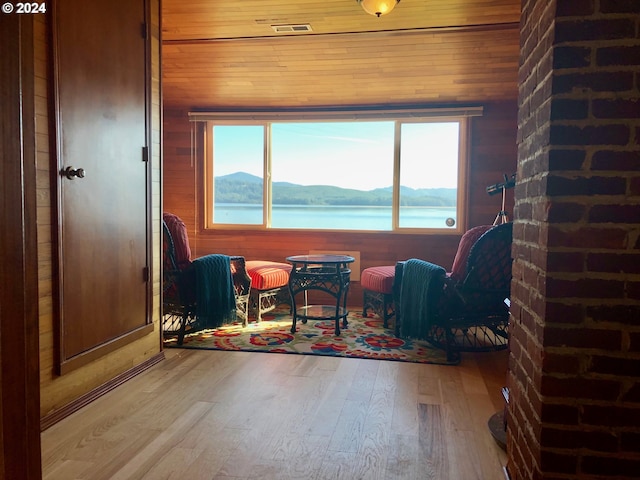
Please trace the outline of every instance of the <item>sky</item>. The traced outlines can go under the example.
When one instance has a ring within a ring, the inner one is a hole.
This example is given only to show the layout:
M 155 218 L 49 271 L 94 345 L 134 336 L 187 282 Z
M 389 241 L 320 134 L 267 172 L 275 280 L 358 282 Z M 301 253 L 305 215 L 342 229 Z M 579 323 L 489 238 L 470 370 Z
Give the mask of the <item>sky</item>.
M 393 177 L 394 122 L 385 121 L 360 121 L 352 122 L 272 123 L 272 182 L 282 181 L 305 185 L 329 185 L 366 190 L 391 186 Z M 457 187 L 458 123 L 403 123 L 401 141 L 401 185 L 415 188 Z M 261 126 L 215 126 L 214 168 L 216 177 L 240 171 L 263 177 L 263 131 Z

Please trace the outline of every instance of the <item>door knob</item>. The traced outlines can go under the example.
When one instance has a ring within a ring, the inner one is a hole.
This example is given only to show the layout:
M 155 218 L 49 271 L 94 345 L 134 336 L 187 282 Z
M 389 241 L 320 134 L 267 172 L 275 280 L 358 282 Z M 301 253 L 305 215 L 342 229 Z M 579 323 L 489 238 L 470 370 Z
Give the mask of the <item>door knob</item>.
M 73 167 L 69 166 L 64 169 L 60 171 L 60 174 L 65 177 L 71 180 L 75 178 L 73 177 L 84 178 L 85 176 L 85 171 L 83 168 L 73 169 Z

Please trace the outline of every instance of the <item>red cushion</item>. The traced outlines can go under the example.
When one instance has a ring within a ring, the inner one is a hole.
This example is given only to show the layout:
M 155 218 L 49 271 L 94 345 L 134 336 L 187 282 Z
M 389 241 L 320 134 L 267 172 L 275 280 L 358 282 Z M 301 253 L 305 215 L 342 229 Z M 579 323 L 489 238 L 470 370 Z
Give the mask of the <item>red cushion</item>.
M 470 229 L 461 237 L 454 260 L 450 275 L 453 279 L 459 282 L 465 280 L 467 261 L 471 248 L 482 235 L 491 228 L 494 226 L 492 225 L 481 225 Z
M 288 264 L 268 261 L 253 260 L 246 262 L 246 269 L 252 281 L 250 288 L 260 290 L 267 290 L 281 287 L 287 285 L 292 265 Z
M 361 275 L 361 286 L 365 289 L 381 293 L 392 293 L 395 274 L 395 266 L 379 266 L 375 267 L 370 267 L 364 270 Z

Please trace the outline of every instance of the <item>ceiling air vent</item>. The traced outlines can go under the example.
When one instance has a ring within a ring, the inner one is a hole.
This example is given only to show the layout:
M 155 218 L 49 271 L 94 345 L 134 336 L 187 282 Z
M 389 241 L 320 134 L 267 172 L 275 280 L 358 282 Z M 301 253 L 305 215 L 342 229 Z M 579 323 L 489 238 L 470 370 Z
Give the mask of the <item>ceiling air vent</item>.
M 277 33 L 301 32 L 311 32 L 312 30 L 310 24 L 288 24 L 284 25 L 271 25 L 271 28 Z

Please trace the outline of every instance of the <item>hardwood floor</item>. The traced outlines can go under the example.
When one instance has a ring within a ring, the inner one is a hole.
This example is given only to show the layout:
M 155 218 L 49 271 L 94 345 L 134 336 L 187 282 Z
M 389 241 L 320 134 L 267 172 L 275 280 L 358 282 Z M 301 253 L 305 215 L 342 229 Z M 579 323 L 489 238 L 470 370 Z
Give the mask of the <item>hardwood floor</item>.
M 42 461 L 45 480 L 100 479 L 280 479 L 369 479 L 504 480 L 502 469 L 507 456 L 495 443 L 487 428 L 488 418 L 503 406 L 500 390 L 505 381 L 507 352 L 464 354 L 459 366 L 437 366 L 385 361 L 277 354 L 167 349 L 167 359 L 42 433 Z

